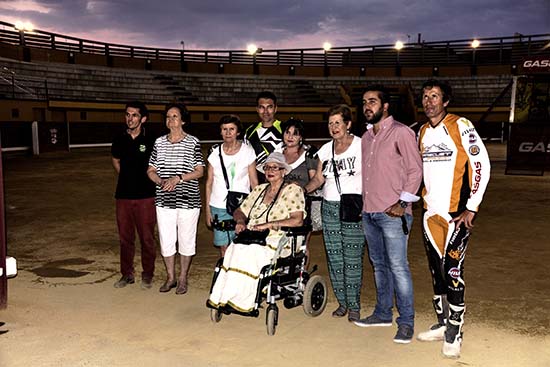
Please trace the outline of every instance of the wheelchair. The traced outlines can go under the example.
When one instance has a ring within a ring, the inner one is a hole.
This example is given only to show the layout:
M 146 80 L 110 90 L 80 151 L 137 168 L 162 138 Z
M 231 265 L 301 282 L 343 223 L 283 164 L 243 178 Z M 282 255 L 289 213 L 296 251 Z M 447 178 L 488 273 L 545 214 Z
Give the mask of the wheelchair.
M 255 297 L 254 308 L 251 312 L 241 312 L 231 307 L 223 306 L 216 308 L 207 302 L 207 306 L 210 310 L 211 322 L 216 323 L 221 321 L 223 315 L 236 314 L 253 317 L 259 317 L 263 302 L 267 304 L 266 313 L 266 320 L 267 334 L 271 336 L 275 334 L 278 323 L 279 309 L 276 301 L 282 300 L 285 308 L 290 309 L 302 305 L 304 313 L 311 318 L 321 315 L 327 304 L 327 283 L 321 275 L 312 275 L 317 269 L 317 265 L 313 266 L 311 271 L 306 270 L 307 257 L 305 253 L 305 238 L 311 230 L 311 225 L 305 225 L 300 227 L 284 227 L 280 229 L 287 234 L 279 244 L 271 262 L 261 269 Z M 213 226 L 218 229 L 227 231 L 235 229 L 235 224 L 233 220 L 219 221 L 214 217 Z M 220 258 L 215 267 L 210 292 L 211 293 L 222 266 L 224 258 Z M 281 252 L 290 241 L 290 255 L 281 258 Z

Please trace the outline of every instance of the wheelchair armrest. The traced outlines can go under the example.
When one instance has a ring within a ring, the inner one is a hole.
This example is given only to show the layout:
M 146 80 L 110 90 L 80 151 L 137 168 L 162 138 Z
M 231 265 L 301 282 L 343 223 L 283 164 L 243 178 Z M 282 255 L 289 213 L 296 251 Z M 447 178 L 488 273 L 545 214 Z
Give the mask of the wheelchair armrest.
M 223 220 L 219 221 L 216 215 L 212 223 L 212 227 L 220 231 L 234 231 L 236 226 L 236 222 L 232 219 Z
M 312 226 L 308 224 L 309 225 L 305 225 L 297 227 L 288 227 L 284 226 L 280 228 L 282 231 L 286 232 L 287 235 L 292 236 L 297 235 L 295 236 L 306 235 L 312 231 Z

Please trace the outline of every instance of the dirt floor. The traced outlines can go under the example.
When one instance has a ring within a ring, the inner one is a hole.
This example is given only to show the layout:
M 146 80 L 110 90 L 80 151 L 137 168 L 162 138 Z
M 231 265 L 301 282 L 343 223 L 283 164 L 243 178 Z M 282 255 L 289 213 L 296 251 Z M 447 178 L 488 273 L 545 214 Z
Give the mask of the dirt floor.
M 0 330 L 10 330 L 0 336 L 0 366 L 365 366 L 550 366 L 550 294 L 548 284 L 550 241 L 544 229 L 550 222 L 550 177 L 504 176 L 504 145 L 490 145 L 493 162 L 492 179 L 469 247 L 466 265 L 467 297 L 467 315 L 462 356 L 458 361 L 446 360 L 440 356 L 441 343 L 422 343 L 415 340 L 409 346 L 392 343 L 395 328 L 365 329 L 357 327 L 343 319 L 334 319 L 329 314 L 337 305 L 331 292 L 326 312 L 317 318 L 308 318 L 300 308 L 281 309 L 276 336 L 267 336 L 263 310 L 258 319 L 233 315 L 224 317 L 219 324 L 212 324 L 205 306 L 217 252 L 211 245 L 212 234 L 200 223 L 197 252 L 191 271 L 189 293 L 182 296 L 158 293 L 165 271 L 159 254 L 153 290 L 142 291 L 137 283 L 120 290 L 112 287 L 118 277 L 118 240 L 115 222 L 113 193 L 116 181 L 108 150 L 75 150 L 70 153 L 51 153 L 37 157 L 4 156 L 6 204 L 9 254 L 18 259 L 19 275 L 8 281 L 8 308 L 0 311 L 0 321 L 7 322 Z M 417 314 L 416 331 L 422 331 L 434 321 L 431 308 L 431 283 L 421 238 L 417 207 L 409 248 L 409 259 L 413 276 Z M 365 256 L 362 316 L 372 313 L 375 297 L 371 264 Z M 318 273 L 328 278 L 322 240 L 318 234 L 312 240 L 312 263 L 320 266 Z M 138 253 L 135 266 L 140 270 Z

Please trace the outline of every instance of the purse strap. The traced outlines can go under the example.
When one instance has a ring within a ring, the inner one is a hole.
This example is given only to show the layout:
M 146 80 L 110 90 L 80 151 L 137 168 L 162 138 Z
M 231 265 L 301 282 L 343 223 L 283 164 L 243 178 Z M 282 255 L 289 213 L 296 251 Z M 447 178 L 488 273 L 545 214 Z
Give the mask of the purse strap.
M 222 147 L 223 143 L 219 145 L 219 156 L 222 170 L 226 186 L 226 187 L 229 192 L 230 187 L 227 172 L 224 163 L 222 155 Z
M 337 169 L 337 167 L 335 161 L 335 155 L 334 140 L 332 143 L 332 156 L 331 160 L 332 162 L 334 175 L 336 183 L 337 189 L 340 195 L 342 194 L 341 192 L 341 188 L 339 180 L 339 175 Z

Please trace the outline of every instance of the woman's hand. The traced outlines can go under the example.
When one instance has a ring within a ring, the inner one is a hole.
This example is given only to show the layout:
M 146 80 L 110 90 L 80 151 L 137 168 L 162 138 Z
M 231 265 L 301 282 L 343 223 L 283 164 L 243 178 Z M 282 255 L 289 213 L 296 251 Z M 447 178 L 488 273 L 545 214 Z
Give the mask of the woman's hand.
M 235 227 L 235 233 L 238 234 L 244 230 L 248 228 L 247 227 L 246 224 L 242 223 L 240 223 L 238 222 Z
M 211 212 L 207 207 L 205 218 L 205 223 L 208 229 L 212 229 L 212 217 Z
M 173 191 L 176 187 L 180 180 L 180 177 L 178 176 L 174 176 L 167 179 L 162 182 L 161 189 L 164 191 Z
M 252 226 L 249 227 L 250 230 L 257 231 L 262 231 L 266 229 L 272 230 L 272 225 L 269 223 L 263 223 L 265 224 L 260 224 Z

